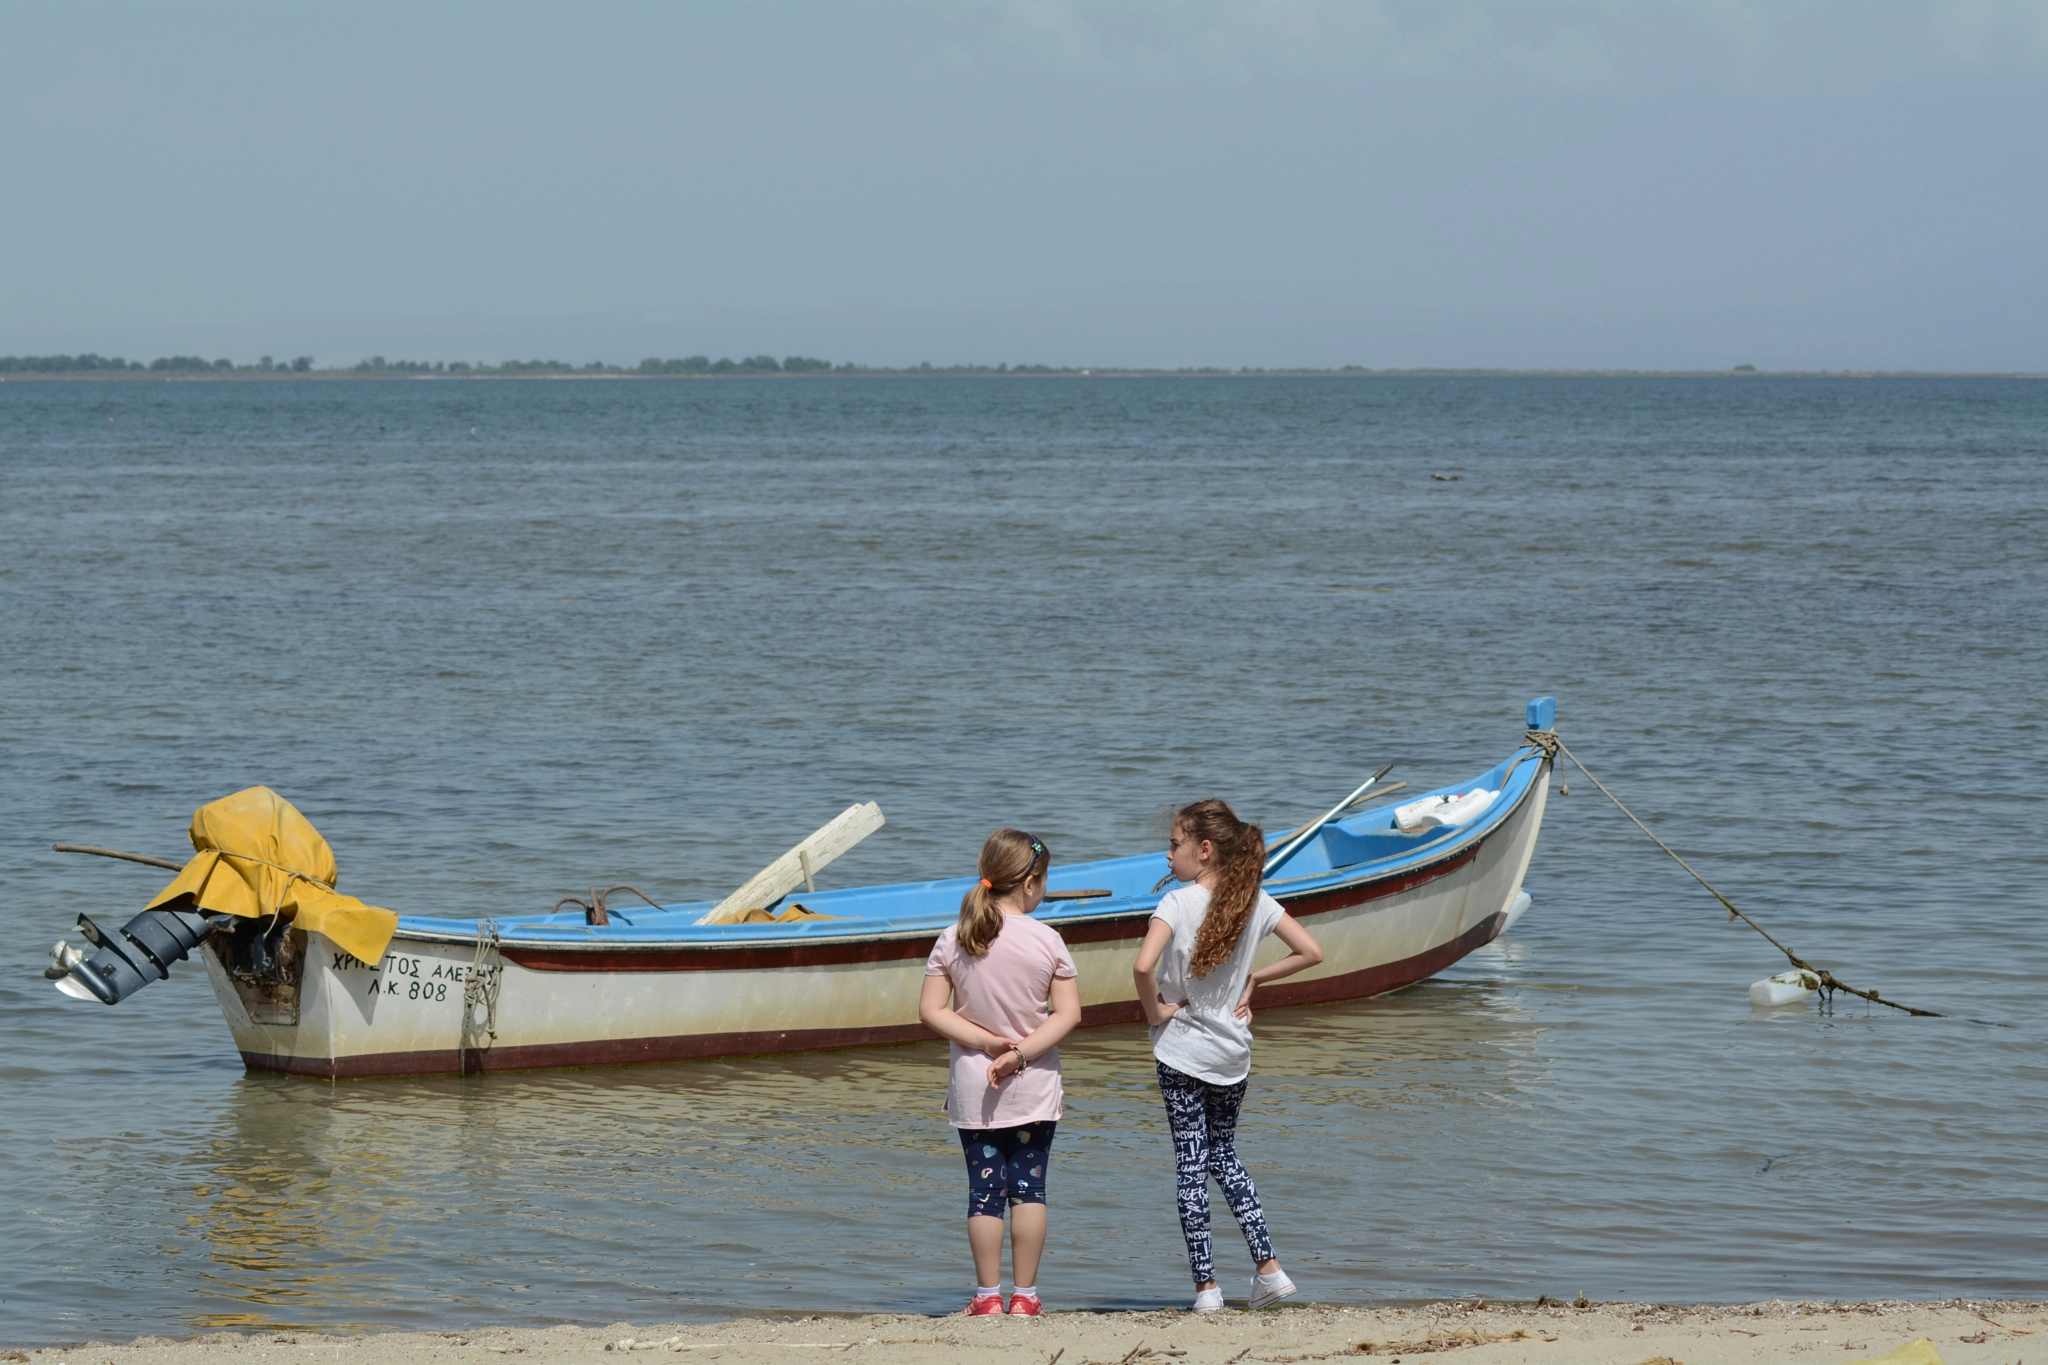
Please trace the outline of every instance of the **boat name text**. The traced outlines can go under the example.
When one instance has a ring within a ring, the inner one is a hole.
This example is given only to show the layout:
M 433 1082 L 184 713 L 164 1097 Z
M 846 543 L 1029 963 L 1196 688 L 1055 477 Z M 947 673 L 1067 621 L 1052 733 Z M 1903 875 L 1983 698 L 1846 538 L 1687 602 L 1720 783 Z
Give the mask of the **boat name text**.
M 363 991 L 365 997 L 394 996 L 410 1000 L 439 1002 L 448 999 L 451 986 L 458 989 L 473 978 L 489 978 L 500 970 L 495 962 L 476 966 L 459 963 L 429 962 L 417 957 L 387 953 L 375 968 L 343 950 L 332 953 L 331 970 L 338 972 L 364 971 L 372 976 Z

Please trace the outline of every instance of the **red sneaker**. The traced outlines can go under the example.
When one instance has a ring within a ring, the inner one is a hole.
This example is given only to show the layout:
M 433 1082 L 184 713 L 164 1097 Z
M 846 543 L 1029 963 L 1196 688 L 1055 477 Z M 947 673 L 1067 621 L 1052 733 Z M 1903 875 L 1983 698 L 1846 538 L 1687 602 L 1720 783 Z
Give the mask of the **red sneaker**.
M 1037 1296 L 1012 1295 L 1007 1315 L 1014 1316 L 1037 1317 L 1042 1315 L 1042 1304 Z
M 1003 1298 L 999 1295 L 973 1296 L 963 1315 L 972 1316 L 1004 1315 L 1005 1307 Z

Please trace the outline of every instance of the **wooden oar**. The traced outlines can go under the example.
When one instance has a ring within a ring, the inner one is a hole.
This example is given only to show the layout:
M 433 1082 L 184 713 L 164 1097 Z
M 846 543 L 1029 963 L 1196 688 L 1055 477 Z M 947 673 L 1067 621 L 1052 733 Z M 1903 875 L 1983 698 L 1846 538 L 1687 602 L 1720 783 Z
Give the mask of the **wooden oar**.
M 1108 889 L 1050 891 L 1046 893 L 1042 899 L 1049 901 L 1082 900 L 1112 896 L 1114 892 Z
M 1268 876 L 1333 819 L 1365 796 L 1395 764 L 1389 762 L 1352 793 L 1303 830 L 1279 850 L 1266 859 L 1261 876 Z
M 695 923 L 699 925 L 739 923 L 748 910 L 767 907 L 802 885 L 814 888 L 814 874 L 886 823 L 878 805 L 871 802 L 852 806 L 769 865 Z
M 57 843 L 52 846 L 54 851 L 86 854 L 128 861 L 175 871 L 182 871 L 184 864 L 139 854 L 100 847 L 65 843 Z
M 1376 788 L 1346 806 L 1346 811 L 1352 810 L 1366 801 L 1380 799 L 1405 789 L 1409 785 L 1404 781 L 1387 784 L 1383 787 Z M 1310 826 L 1300 826 L 1289 831 L 1274 843 L 1276 848 L 1283 842 L 1306 830 Z

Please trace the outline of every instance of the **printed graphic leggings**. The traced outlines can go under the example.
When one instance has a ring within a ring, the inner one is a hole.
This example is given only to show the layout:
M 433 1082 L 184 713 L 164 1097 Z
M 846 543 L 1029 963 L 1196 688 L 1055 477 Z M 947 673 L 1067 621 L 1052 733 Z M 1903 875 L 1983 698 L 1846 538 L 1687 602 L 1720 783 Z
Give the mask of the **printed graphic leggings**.
M 1213 1085 L 1157 1062 L 1157 1074 L 1172 1133 L 1176 1155 L 1178 1208 L 1193 1277 L 1198 1286 L 1215 1278 L 1210 1230 L 1209 1176 L 1218 1182 L 1256 1263 L 1275 1256 L 1252 1179 L 1240 1163 L 1234 1149 L 1235 1128 L 1249 1079 L 1229 1086 Z

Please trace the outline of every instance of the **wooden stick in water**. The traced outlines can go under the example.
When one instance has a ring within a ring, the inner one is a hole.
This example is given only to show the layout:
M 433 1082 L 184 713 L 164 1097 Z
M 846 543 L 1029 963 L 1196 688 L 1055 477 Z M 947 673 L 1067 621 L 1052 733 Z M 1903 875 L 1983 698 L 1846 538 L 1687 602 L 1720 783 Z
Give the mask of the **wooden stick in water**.
M 182 871 L 184 864 L 139 854 L 100 847 L 66 843 L 53 844 L 53 851 L 86 854 L 133 862 L 175 871 Z

